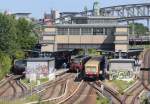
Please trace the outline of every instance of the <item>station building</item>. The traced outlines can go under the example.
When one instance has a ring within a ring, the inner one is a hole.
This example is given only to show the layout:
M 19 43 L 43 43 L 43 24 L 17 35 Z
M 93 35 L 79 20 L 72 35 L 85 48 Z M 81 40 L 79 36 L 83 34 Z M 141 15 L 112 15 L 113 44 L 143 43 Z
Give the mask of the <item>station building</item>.
M 128 27 L 127 25 L 119 24 L 117 20 L 117 17 L 109 17 L 103 16 L 99 14 L 99 10 L 97 6 L 97 5 L 93 7 L 93 14 L 91 15 L 78 15 L 70 16 L 70 19 L 66 22 L 61 21 L 58 23 L 53 24 L 55 25 L 47 26 L 46 24 L 44 32 L 42 35 L 40 42 L 42 46 L 41 49 L 42 52 L 51 52 L 64 50 L 77 49 L 86 49 L 93 48 L 105 50 L 113 51 L 117 52 L 121 50 L 123 52 L 127 52 L 128 50 Z
M 87 49 L 92 48 L 107 50 L 116 51 L 116 52 L 120 50 L 123 52 L 127 52 L 128 50 L 128 29 L 126 25 L 122 25 L 118 24 L 116 19 L 113 17 L 107 17 L 87 16 L 84 16 L 80 17 L 73 17 L 70 24 L 56 24 L 50 27 L 46 27 L 40 42 L 42 45 L 41 51 L 44 52 L 52 52 L 66 49 L 66 50 L 70 49 L 79 48 Z

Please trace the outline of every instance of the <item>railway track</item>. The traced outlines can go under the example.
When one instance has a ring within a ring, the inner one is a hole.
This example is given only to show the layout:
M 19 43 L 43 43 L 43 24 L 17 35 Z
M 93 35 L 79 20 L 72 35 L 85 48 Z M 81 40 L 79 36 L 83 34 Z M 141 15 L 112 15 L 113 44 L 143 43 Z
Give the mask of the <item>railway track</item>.
M 144 54 L 143 63 L 142 67 L 145 68 L 150 68 L 150 49 L 148 49 Z
M 62 80 L 66 80 L 70 78 L 74 77 L 74 74 L 66 73 L 64 74 L 63 74 L 56 78 L 55 80 L 47 82 L 34 88 L 33 88 L 32 92 L 33 94 L 36 93 L 42 92 L 46 90 L 46 89 L 51 87 L 52 86 L 53 86 L 58 83 L 62 81 Z M 31 92 L 31 91 L 30 90 L 30 92 Z
M 21 89 L 19 93 L 18 91 L 19 95 L 19 97 L 22 97 L 27 93 L 28 89 L 25 85 L 20 82 L 20 80 L 16 80 L 16 85 Z
M 64 102 L 62 103 L 65 104 L 86 104 L 83 102 L 86 102 L 84 101 L 88 99 L 86 99 L 89 95 L 90 97 L 90 93 L 92 89 L 88 84 L 84 82 L 82 85 L 81 87 L 80 85 L 80 87 L 75 94 Z
M 142 74 L 142 80 L 141 78 L 142 82 L 142 83 L 145 89 L 149 91 L 150 91 L 150 88 L 148 86 L 149 84 L 147 84 L 146 86 L 145 82 L 146 80 L 148 83 L 149 83 L 148 80 L 150 80 L 149 78 L 150 72 L 150 71 L 144 71 L 143 69 Z M 143 63 L 143 68 L 150 68 L 150 49 L 149 49 L 145 52 L 144 56 Z M 145 81 L 144 81 L 144 80 L 145 80 Z
M 150 88 L 147 86 L 149 86 L 149 82 L 147 80 L 141 79 L 142 80 L 142 84 L 146 90 L 150 91 Z M 142 75 L 143 77 L 147 76 L 148 77 L 147 71 L 142 71 Z M 147 81 L 147 85 L 146 83 Z M 148 73 L 149 73 L 149 72 L 148 71 Z
M 69 93 L 68 91 L 68 96 L 66 96 L 62 101 L 61 99 L 58 103 L 57 101 L 57 104 L 74 104 L 76 100 L 80 97 L 79 94 L 81 94 L 86 87 L 86 85 L 82 80 L 79 85 L 78 84 L 77 88 L 74 89 L 74 91 Z
M 125 92 L 123 97 L 122 104 L 134 104 L 135 100 L 138 96 L 144 89 L 144 86 L 143 86 L 141 81 L 140 80 L 137 84 L 130 89 Z
M 48 99 L 42 100 L 41 103 L 48 103 L 52 104 L 50 103 L 54 104 L 52 103 L 56 104 L 60 103 L 61 104 L 61 102 L 64 104 L 63 102 L 65 102 L 70 98 L 76 93 L 77 90 L 78 92 L 79 87 L 80 87 L 82 82 L 80 82 L 74 83 L 74 78 L 66 80 L 67 81 L 65 86 L 64 87 L 65 92 L 62 92 L 61 89 L 55 93 L 54 95 L 52 94 L 53 96 L 57 94 L 56 93 L 58 94 L 62 93 L 64 93 L 59 96 L 55 97 L 52 97 Z M 37 104 L 38 102 L 39 101 L 35 101 L 35 102 L 26 103 L 29 104 Z M 62 83 L 58 84 L 61 86 Z
M 42 96 L 42 100 L 51 99 L 49 98 L 60 96 L 66 91 L 63 90 L 65 90 L 67 82 L 66 78 L 65 80 L 60 81 L 50 86 L 43 92 L 42 92 L 41 96 L 42 94 L 41 98 Z M 54 93 L 58 92 L 57 93 L 57 94 Z
M 99 90 L 97 91 L 99 91 L 104 94 L 102 95 L 106 95 L 105 96 L 110 98 L 111 101 L 112 99 L 112 103 L 117 104 L 121 104 L 122 103 L 119 93 L 115 91 L 109 87 L 105 85 L 100 81 L 96 81 L 98 82 L 94 82 L 95 87 Z M 103 90 L 105 91 L 102 91 L 101 86 L 102 85 L 104 85 L 104 89 Z
M 131 103 L 129 104 L 138 104 L 140 102 L 138 101 L 137 100 L 137 99 L 139 95 L 144 89 L 144 87 L 142 86 L 136 90 L 136 93 L 131 101 Z M 138 100 L 139 100 L 139 99 L 138 98 Z
M 140 80 L 137 84 L 127 91 L 125 93 L 123 99 L 122 104 L 138 104 L 139 102 L 139 97 L 138 97 L 141 92 L 145 89 L 149 91 L 150 91 L 150 87 L 149 89 L 148 86 L 149 84 L 146 85 L 145 82 L 145 80 L 146 82 L 149 76 L 149 72 L 147 71 L 143 71 L 142 72 L 141 71 L 142 75 Z M 142 67 L 145 68 L 150 68 L 150 49 L 148 49 L 144 54 L 143 63 Z
M 20 83 L 17 79 L 21 77 L 22 76 L 14 76 L 10 78 L 4 83 L 3 84 L 2 86 L 1 84 L 0 91 L 0 99 L 4 100 L 2 99 L 6 100 L 7 98 L 8 100 L 11 99 L 17 98 L 22 96 L 25 92 L 25 88 L 26 90 L 25 86 L 22 85 L 21 82 Z

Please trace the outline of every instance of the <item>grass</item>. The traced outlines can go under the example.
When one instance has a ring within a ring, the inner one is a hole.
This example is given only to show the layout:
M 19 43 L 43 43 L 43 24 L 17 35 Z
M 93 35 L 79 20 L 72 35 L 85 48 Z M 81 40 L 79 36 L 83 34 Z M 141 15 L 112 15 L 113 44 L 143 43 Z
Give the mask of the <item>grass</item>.
M 37 83 L 33 81 L 31 84 L 30 81 L 28 79 L 24 79 L 20 81 L 24 83 L 30 88 L 32 84 L 32 88 L 33 87 L 37 85 Z
M 56 104 L 52 102 L 47 101 L 49 102 L 40 102 L 41 100 L 40 95 L 34 94 L 34 95 L 26 97 L 25 99 L 25 103 L 26 101 L 27 103 L 30 102 L 38 101 L 38 103 L 36 104 Z
M 24 104 L 26 102 L 19 100 L 15 100 L 11 101 L 5 100 L 2 101 L 1 99 L 0 104 Z
M 97 95 L 96 104 L 109 104 L 110 102 L 108 98 L 104 97 L 98 97 Z
M 41 103 L 39 104 L 54 104 L 56 103 L 48 102 L 43 102 Z
M 127 82 L 129 81 L 117 80 L 111 80 L 113 81 L 108 81 L 111 83 L 116 86 L 117 86 L 119 92 L 122 93 L 123 93 L 123 91 L 134 83 L 136 81 L 131 81 Z
M 43 83 L 49 81 L 49 79 L 47 78 L 42 78 L 40 79 L 39 79 L 41 83 Z
M 97 52 L 96 49 L 88 49 L 88 55 L 91 56 L 100 56 L 100 52 Z
M 28 96 L 26 97 L 25 100 L 27 102 L 39 101 L 40 100 L 40 96 L 36 94 L 32 94 L 34 95 Z
M 22 79 L 24 80 L 20 80 L 27 85 L 29 87 L 30 87 L 32 83 L 32 87 L 35 87 L 37 85 L 37 81 L 36 82 L 34 81 L 33 80 L 31 84 L 29 80 L 30 79 Z M 47 78 L 40 78 L 42 79 L 37 79 L 41 82 L 39 83 L 42 84 L 50 80 Z

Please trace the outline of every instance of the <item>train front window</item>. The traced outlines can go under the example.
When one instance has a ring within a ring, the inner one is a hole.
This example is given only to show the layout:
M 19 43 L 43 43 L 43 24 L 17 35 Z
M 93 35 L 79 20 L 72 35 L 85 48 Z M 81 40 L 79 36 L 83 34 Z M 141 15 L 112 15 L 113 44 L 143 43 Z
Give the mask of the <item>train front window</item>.
M 94 66 L 87 66 L 86 69 L 87 72 L 96 72 L 96 67 Z
M 74 59 L 73 62 L 77 64 L 81 63 L 80 62 L 80 60 L 78 59 Z

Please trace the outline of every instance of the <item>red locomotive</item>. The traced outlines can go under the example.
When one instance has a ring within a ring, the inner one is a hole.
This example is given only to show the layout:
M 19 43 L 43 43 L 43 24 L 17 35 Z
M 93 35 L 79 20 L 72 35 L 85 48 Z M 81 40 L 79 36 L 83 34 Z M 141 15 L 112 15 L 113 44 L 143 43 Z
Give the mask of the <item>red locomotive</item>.
M 80 72 L 84 70 L 84 66 L 87 61 L 92 57 L 89 56 L 78 56 L 72 59 L 71 60 L 70 67 L 70 71 L 75 72 L 79 71 Z

